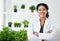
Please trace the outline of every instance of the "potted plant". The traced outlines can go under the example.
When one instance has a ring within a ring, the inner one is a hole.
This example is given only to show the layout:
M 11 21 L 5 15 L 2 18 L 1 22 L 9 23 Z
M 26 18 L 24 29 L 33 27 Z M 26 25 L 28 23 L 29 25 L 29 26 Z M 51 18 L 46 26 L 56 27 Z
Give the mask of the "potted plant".
M 8 22 L 8 27 L 11 27 L 12 26 L 12 22 Z
M 14 27 L 18 27 L 17 22 L 14 22 Z
M 18 27 L 21 27 L 21 23 L 18 23 Z
M 21 9 L 25 9 L 25 4 L 22 4 L 21 7 Z
M 29 8 L 31 11 L 33 13 L 35 9 L 35 6 L 33 5 L 32 4 Z
M 28 27 L 29 21 L 25 20 L 22 22 L 24 25 L 24 27 Z
M 21 27 L 21 23 L 17 22 L 14 22 L 14 27 Z
M 26 4 L 22 4 L 21 7 L 21 9 L 24 13 L 25 5 Z
M 12 7 L 14 8 L 14 12 L 17 12 L 17 6 L 15 5 Z

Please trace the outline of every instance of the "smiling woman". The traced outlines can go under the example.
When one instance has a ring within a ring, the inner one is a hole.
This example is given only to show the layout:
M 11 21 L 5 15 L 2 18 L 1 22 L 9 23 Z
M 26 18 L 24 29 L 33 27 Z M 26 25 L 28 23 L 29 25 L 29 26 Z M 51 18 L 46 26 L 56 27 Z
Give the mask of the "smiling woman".
M 38 4 L 37 7 L 37 12 L 38 12 L 40 17 L 44 17 L 45 16 L 48 18 L 49 16 L 48 11 L 49 9 L 47 4 L 41 3 L 42 4 Z M 43 16 L 43 15 L 44 15 L 44 16 Z
M 39 39 L 39 41 L 49 41 L 53 39 L 53 36 L 55 35 L 55 28 L 54 25 L 51 20 L 49 19 L 49 13 L 48 13 L 48 10 L 49 8 L 48 8 L 48 5 L 44 3 L 41 3 L 37 5 L 37 12 L 39 16 L 39 19 L 37 19 L 33 21 L 30 26 L 31 26 L 30 29 L 32 29 L 32 33 L 30 32 L 33 36 L 36 36 Z M 34 38 L 35 38 L 35 37 Z

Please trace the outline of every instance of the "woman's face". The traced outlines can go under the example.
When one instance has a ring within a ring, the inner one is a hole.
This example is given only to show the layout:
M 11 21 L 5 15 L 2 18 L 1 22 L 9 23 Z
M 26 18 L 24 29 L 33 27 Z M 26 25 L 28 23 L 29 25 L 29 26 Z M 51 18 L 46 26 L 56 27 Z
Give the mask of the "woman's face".
M 42 17 L 40 18 L 45 17 L 46 17 L 47 11 L 45 7 L 41 5 L 40 7 L 39 5 L 38 11 L 39 17 Z

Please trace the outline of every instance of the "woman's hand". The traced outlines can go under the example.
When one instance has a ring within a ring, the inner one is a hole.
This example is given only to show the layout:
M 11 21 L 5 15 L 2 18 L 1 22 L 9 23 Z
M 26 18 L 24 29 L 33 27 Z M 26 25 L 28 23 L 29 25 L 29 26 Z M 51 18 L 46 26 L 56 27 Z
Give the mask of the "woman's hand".
M 39 36 L 39 32 L 34 32 L 32 33 L 38 37 Z
M 48 33 L 51 33 L 52 31 L 53 30 L 49 30 Z

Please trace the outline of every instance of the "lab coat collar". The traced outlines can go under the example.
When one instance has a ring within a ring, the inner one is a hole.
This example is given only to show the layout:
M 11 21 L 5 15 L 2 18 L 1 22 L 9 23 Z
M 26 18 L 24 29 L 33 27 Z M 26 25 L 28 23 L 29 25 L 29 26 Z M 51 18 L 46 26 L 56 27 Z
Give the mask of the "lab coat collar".
M 44 28 L 43 32 L 46 33 L 47 31 L 48 19 L 49 18 L 46 18 L 44 26 Z M 40 24 L 40 23 L 39 22 L 39 24 Z M 41 26 L 40 27 L 41 29 Z
M 47 29 L 48 23 L 49 23 L 47 18 L 46 18 L 44 26 L 44 32 L 45 34 Z

